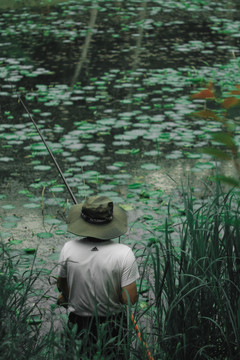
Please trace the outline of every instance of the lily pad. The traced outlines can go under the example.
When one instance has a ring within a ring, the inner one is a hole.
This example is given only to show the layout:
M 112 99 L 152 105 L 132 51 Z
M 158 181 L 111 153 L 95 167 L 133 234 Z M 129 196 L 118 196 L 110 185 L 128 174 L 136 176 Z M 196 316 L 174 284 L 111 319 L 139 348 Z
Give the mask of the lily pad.
M 35 203 L 27 203 L 23 204 L 24 209 L 25 208 L 32 209 L 38 208 L 42 205 Z
M 122 162 L 116 162 L 112 165 L 116 167 L 121 167 L 119 168 L 126 166 L 126 163 Z
M 214 163 L 206 162 L 197 162 L 195 165 L 196 168 L 206 170 L 215 168 L 215 167 Z
M 15 208 L 16 207 L 10 204 L 5 204 L 7 205 L 0 206 L 5 210 L 11 210 Z
M 66 189 L 62 186 L 55 186 L 48 189 L 51 190 L 49 191 L 56 193 L 62 192 Z
M 34 170 L 43 171 L 47 171 L 51 169 L 51 166 L 47 165 L 36 165 L 38 166 L 34 166 Z
M 153 171 L 154 170 L 158 170 L 162 168 L 158 165 L 151 163 L 144 163 L 146 164 L 142 164 L 141 167 L 142 169 L 147 170 Z
M 18 193 L 22 195 L 26 195 L 30 194 L 29 190 L 19 190 Z
M 96 161 L 100 159 L 100 157 L 93 155 L 83 155 L 85 156 L 81 156 L 81 160 L 82 159 L 86 161 L 92 162 Z
M 190 159 L 200 159 L 202 156 L 202 154 L 198 153 L 200 154 L 196 153 L 186 153 L 185 156 Z
M 13 245 L 22 243 L 24 241 L 22 240 L 14 239 L 10 241 L 9 244 Z
M 144 155 L 149 156 L 157 156 L 161 154 L 163 152 L 155 150 L 150 150 L 152 151 L 148 151 L 144 153 Z
M 9 229 L 16 228 L 17 227 L 17 223 L 13 222 L 3 222 L 2 225 L 3 228 Z
M 55 231 L 55 234 L 58 235 L 64 235 L 66 232 L 63 230 L 58 229 L 58 230 Z
M 9 238 L 13 235 L 9 232 L 0 232 L 0 238 L 3 239 Z
M 11 215 L 4 217 L 4 218 L 3 220 L 7 222 L 16 222 L 21 221 L 22 218 L 15 215 Z
M 14 159 L 10 157 L 0 157 L 0 161 L 5 162 L 13 161 Z
M 128 187 L 130 189 L 137 189 L 141 188 L 143 184 L 141 183 L 131 183 L 133 184 L 129 184 Z
M 42 233 L 38 233 L 36 234 L 38 238 L 42 239 L 46 239 L 54 237 L 53 236 L 53 234 L 48 232 L 40 232 Z

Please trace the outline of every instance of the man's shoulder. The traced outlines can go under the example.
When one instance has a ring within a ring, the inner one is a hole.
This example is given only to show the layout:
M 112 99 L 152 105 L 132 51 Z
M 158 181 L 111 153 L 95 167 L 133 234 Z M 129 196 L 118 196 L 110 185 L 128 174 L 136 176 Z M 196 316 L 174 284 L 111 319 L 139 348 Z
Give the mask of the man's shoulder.
M 69 240 L 66 242 L 65 243 L 63 246 L 64 249 L 68 249 L 76 246 L 81 242 L 79 240 L 81 239 L 72 239 L 70 240 Z
M 114 251 L 115 251 L 127 254 L 130 250 L 131 252 L 131 250 L 130 246 L 126 245 L 127 244 L 117 243 L 112 243 Z

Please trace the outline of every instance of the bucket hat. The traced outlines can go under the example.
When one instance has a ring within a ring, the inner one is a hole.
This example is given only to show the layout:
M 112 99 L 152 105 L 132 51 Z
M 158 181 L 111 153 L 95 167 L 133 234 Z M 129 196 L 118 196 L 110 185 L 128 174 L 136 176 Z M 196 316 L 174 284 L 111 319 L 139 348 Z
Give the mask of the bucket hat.
M 85 202 L 80 204 L 74 205 L 70 208 L 68 216 L 68 231 L 76 235 L 87 237 L 91 237 L 106 240 L 112 239 L 120 236 L 127 232 L 127 215 L 125 211 L 117 205 L 113 203 L 111 199 L 105 196 L 91 196 L 85 200 Z

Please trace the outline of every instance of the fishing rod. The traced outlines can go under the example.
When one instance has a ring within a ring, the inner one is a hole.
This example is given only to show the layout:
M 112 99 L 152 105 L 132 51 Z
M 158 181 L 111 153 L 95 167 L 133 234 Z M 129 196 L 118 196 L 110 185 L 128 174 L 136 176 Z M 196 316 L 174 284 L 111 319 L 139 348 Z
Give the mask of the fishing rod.
M 38 133 L 49 153 L 65 185 L 75 205 L 76 203 L 77 205 L 77 201 L 63 174 L 52 152 L 44 138 L 33 118 L 28 109 L 23 101 L 20 96 L 18 96 L 19 100 L 23 106 L 28 115 L 30 119 L 34 125 Z M 133 314 L 131 314 L 131 320 L 138 337 L 139 340 L 143 345 L 146 349 L 146 353 L 148 360 L 154 360 L 148 347 L 147 343 L 143 341 L 140 329 L 135 319 Z
M 77 205 L 77 201 L 74 195 L 65 178 L 54 156 L 51 150 L 45 140 L 37 125 L 34 120 L 32 116 L 28 110 L 25 104 L 19 95 L 19 100 L 23 106 L 28 115 L 30 119 L 34 125 L 45 146 L 49 153 L 63 181 L 66 186 L 69 193 L 75 205 L 76 203 Z

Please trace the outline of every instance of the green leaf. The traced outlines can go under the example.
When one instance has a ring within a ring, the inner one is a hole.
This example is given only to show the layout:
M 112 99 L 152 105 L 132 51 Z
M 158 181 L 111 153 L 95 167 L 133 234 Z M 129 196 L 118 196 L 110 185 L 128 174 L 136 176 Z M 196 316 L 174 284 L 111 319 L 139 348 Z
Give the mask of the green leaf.
M 19 194 L 26 195 L 30 193 L 29 190 L 19 190 L 18 192 Z
M 64 235 L 65 233 L 65 231 L 63 230 L 56 230 L 55 233 L 57 235 Z
M 142 164 L 141 167 L 143 169 L 151 171 L 154 170 L 159 170 L 161 167 L 155 164 L 151 163 L 144 163 L 146 164 Z
M 16 228 L 17 227 L 17 223 L 13 222 L 3 222 L 2 225 L 3 228 L 9 229 Z
M 215 167 L 214 163 L 208 162 L 198 162 L 195 164 L 195 168 L 201 169 L 204 170 L 211 169 Z
M 42 323 L 42 322 L 41 318 L 37 315 L 32 315 L 27 319 L 27 323 L 31 325 L 37 325 Z
M 16 207 L 10 204 L 6 204 L 8 205 L 4 205 L 1 207 L 5 210 L 11 210 L 15 208 Z
M 49 190 L 53 192 L 63 192 L 65 190 L 63 186 L 61 185 L 58 185 L 51 187 Z
M 232 186 L 236 186 L 238 187 L 240 186 L 240 182 L 238 180 L 231 177 L 228 177 L 223 175 L 219 175 L 215 177 L 215 180 L 218 181 L 223 182 Z
M 38 166 L 34 166 L 34 170 L 43 171 L 47 171 L 51 169 L 51 166 L 47 165 L 36 165 Z
M 10 215 L 3 218 L 3 220 L 7 222 L 19 222 L 22 218 L 15 215 Z
M 141 150 L 137 148 L 133 148 L 132 150 L 131 148 L 131 154 L 135 155 L 139 153 L 140 151 Z
M 114 165 L 112 166 L 120 167 L 124 167 L 126 164 L 123 162 L 116 162 L 112 164 Z
M 154 227 L 156 228 L 154 229 L 160 232 L 174 232 L 174 228 L 169 226 L 167 226 L 164 224 L 162 225 Z
M 146 220 L 153 220 L 153 216 L 149 214 L 147 214 L 142 217 Z
M 18 244 L 22 243 L 23 240 L 14 239 L 10 241 L 9 244 L 13 245 L 14 244 Z
M 42 205 L 39 204 L 31 203 L 27 203 L 23 204 L 24 209 L 25 208 L 32 209 L 38 208 Z
M 0 239 L 4 239 L 9 238 L 13 235 L 9 232 L 0 232 Z
M 42 233 L 38 233 L 36 234 L 38 238 L 45 239 L 53 237 L 53 234 L 48 232 L 40 232 Z
M 219 149 L 213 148 L 206 148 L 201 151 L 206 154 L 207 154 L 219 159 L 226 160 L 231 160 L 231 157 L 223 151 Z
M 232 136 L 228 134 L 224 133 L 214 133 L 216 134 L 212 134 L 212 138 L 216 141 L 225 145 L 229 148 L 232 149 L 234 149 L 236 146 Z
M 136 189 L 141 188 L 142 184 L 143 183 L 131 183 L 133 184 L 129 184 L 128 187 L 130 189 Z

